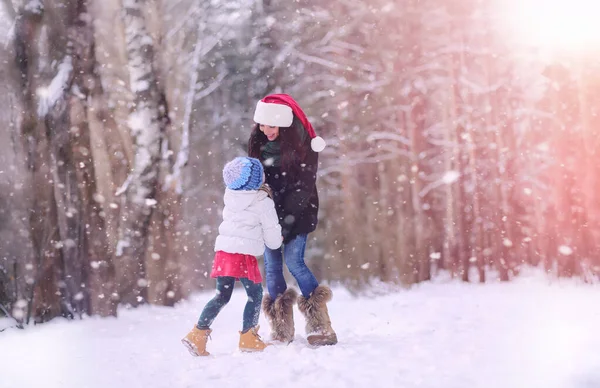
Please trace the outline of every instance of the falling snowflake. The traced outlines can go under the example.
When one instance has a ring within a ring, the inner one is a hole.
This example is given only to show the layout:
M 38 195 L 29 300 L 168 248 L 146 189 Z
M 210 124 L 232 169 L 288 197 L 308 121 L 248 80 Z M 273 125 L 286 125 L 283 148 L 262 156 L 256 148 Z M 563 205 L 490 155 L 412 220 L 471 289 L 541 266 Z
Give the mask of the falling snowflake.
M 565 245 L 561 245 L 558 249 L 559 253 L 565 256 L 569 256 L 574 253 L 571 247 Z
M 147 287 L 148 285 L 148 281 L 145 279 L 144 278 L 140 278 L 139 280 L 138 278 L 137 285 L 140 287 Z
M 16 308 L 14 308 L 12 312 L 12 316 L 17 320 L 21 320 L 25 317 L 25 313 L 24 310 Z
M 451 184 L 455 182 L 459 179 L 460 175 L 459 171 L 451 170 L 449 171 L 447 171 L 442 178 L 442 181 L 446 184 Z
M 20 299 L 15 303 L 14 307 L 22 309 L 26 308 L 28 304 L 26 300 L 24 299 Z
M 98 193 L 95 193 L 93 196 L 94 201 L 96 201 L 98 203 L 104 203 L 105 201 L 105 197 L 102 195 Z

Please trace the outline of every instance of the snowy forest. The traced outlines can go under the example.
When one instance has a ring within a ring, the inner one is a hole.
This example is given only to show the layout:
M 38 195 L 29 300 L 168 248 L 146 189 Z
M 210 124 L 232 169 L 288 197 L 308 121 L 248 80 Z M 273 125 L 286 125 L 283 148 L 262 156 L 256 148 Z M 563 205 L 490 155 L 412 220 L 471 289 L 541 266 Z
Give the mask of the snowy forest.
M 307 262 L 320 280 L 358 290 L 374 281 L 408 286 L 431 279 L 442 271 L 466 282 L 512 281 L 525 266 L 543 268 L 548 274 L 596 282 L 600 273 L 600 203 L 595 195 L 600 189 L 600 62 L 581 56 L 573 60 L 543 60 L 534 49 L 507 39 L 493 0 L 210 0 L 4 0 L 0 1 L 0 166 L 0 313 L 21 325 L 48 321 L 55 317 L 116 316 L 118 306 L 171 305 L 213 285 L 209 273 L 223 202 L 222 167 L 230 158 L 246 154 L 255 103 L 267 93 L 284 92 L 295 97 L 329 146 L 320 154 L 318 184 L 321 205 L 318 229 L 308 237 Z

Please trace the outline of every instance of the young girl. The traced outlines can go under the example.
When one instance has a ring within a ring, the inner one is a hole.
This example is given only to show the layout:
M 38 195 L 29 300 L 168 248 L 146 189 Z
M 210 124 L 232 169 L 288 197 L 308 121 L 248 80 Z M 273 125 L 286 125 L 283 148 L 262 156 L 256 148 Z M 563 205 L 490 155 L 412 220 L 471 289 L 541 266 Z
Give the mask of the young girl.
M 245 288 L 248 298 L 243 315 L 243 327 L 240 333 L 239 349 L 243 351 L 262 351 L 267 346 L 258 335 L 258 324 L 262 294 L 262 279 L 255 256 L 262 254 L 266 246 L 270 249 L 280 248 L 282 241 L 281 229 L 268 186 L 264 186 L 264 173 L 262 164 L 256 158 L 238 157 L 226 164 L 223 173 L 225 188 L 223 218 L 215 244 L 215 256 L 210 277 L 216 278 L 216 295 L 205 306 L 197 323 L 182 341 L 193 356 L 208 356 L 206 349 L 207 340 L 211 332 L 210 327 L 220 311 L 230 300 L 236 280 L 240 281 Z
M 306 317 L 306 331 L 310 345 L 332 345 L 337 343 L 337 336 L 332 328 L 326 304 L 332 297 L 331 289 L 325 286 L 321 286 L 305 263 L 304 257 L 307 235 L 316 229 L 319 203 L 316 182 L 318 163 L 318 153 L 325 148 L 325 141 L 316 135 L 314 129 L 302 110 L 293 98 L 285 94 L 274 94 L 265 97 L 257 103 L 254 116 L 255 126 L 249 140 L 249 156 L 260 159 L 264 165 L 267 183 L 273 191 L 273 198 L 284 238 L 283 249 L 267 246 L 264 252 L 267 288 L 269 293 L 263 300 L 263 309 L 271 326 L 272 339 L 284 342 L 291 342 L 294 337 L 293 306 L 297 293 L 292 289 L 288 289 L 283 274 L 283 259 L 297 282 L 302 294 L 298 299 L 299 310 Z

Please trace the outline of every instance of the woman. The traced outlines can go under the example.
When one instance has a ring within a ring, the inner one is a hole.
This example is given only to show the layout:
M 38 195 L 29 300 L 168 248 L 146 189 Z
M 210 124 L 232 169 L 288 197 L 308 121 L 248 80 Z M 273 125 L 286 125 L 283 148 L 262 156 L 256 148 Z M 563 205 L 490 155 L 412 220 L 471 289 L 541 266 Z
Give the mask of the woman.
M 268 293 L 263 299 L 263 309 L 270 323 L 272 339 L 288 343 L 294 339 L 293 305 L 296 301 L 297 295 L 293 289 L 288 289 L 283 274 L 283 259 L 298 284 L 302 294 L 298 299 L 298 307 L 306 319 L 306 331 L 310 345 L 333 345 L 337 343 L 337 336 L 332 328 L 326 304 L 333 297 L 330 287 L 320 285 L 306 264 L 304 258 L 307 235 L 316 229 L 319 203 L 316 185 L 316 177 L 318 166 L 318 153 L 325 148 L 325 141 L 316 135 L 312 126 L 299 106 L 293 98 L 285 94 L 272 94 L 260 100 L 257 104 L 254 116 L 255 125 L 249 140 L 249 156 L 259 159 L 263 164 L 267 183 L 272 190 L 276 209 L 282 230 L 283 244 L 279 249 L 264 248 L 266 282 Z

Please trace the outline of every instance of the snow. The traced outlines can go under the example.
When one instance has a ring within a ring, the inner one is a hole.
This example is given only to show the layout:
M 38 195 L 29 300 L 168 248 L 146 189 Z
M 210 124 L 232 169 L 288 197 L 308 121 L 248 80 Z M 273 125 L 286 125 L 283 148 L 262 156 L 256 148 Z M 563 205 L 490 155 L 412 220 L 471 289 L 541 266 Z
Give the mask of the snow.
M 38 107 L 38 116 L 41 117 L 45 116 L 54 106 L 58 100 L 62 97 L 69 85 L 72 71 L 73 71 L 72 58 L 69 56 L 65 56 L 64 60 L 59 64 L 57 73 L 50 83 L 48 87 L 39 87 L 36 92 L 39 98 Z
M 44 8 L 43 2 L 40 0 L 30 0 L 25 3 L 24 8 L 25 11 L 30 12 L 36 14 L 40 14 L 43 12 Z
M 238 283 L 231 301 L 214 323 L 208 358 L 193 358 L 179 342 L 196 321 L 204 304 L 212 296 L 212 292 L 198 294 L 174 308 L 147 306 L 132 310 L 120 310 L 120 318 L 90 318 L 80 321 L 57 320 L 24 330 L 10 329 L 0 333 L 0 364 L 2 368 L 0 387 L 91 388 L 108 386 L 118 388 L 240 387 L 245 379 L 249 385 L 264 388 L 305 387 L 504 388 L 590 388 L 600 386 L 600 309 L 598 305 L 598 285 L 586 285 L 571 281 L 552 281 L 533 275 L 518 279 L 511 283 L 467 284 L 448 282 L 425 283 L 410 290 L 394 290 L 389 287 L 376 287 L 358 298 L 341 288 L 334 288 L 334 297 L 329 310 L 340 341 L 337 346 L 313 349 L 308 347 L 304 335 L 304 321 L 296 309 L 296 339 L 291 345 L 268 348 L 264 353 L 246 354 L 236 350 L 245 295 Z M 261 314 L 261 335 L 268 336 L 267 322 Z
M 125 248 L 131 246 L 130 241 L 121 239 L 117 242 L 116 251 L 116 256 L 119 257 L 123 255 Z
M 133 177 L 130 173 L 124 182 L 117 190 L 115 193 L 115 196 L 119 196 L 123 194 L 128 188 L 133 178 Z M 113 208 L 117 208 L 118 206 L 119 205 L 115 206 L 110 206 Z
M 128 51 L 129 61 L 129 67 L 130 85 L 132 92 L 137 93 L 146 92 L 152 85 L 147 76 L 153 72 L 152 65 L 152 60 L 148 61 L 146 57 L 148 49 L 152 49 L 153 42 L 151 36 L 146 32 L 145 22 L 142 10 L 142 3 L 134 0 L 124 0 L 123 2 L 125 25 L 125 33 Z
M 457 181 L 460 177 L 460 172 L 453 170 L 451 170 L 446 172 L 442 178 L 443 183 L 447 184 L 451 184 Z
M 441 178 L 430 183 L 423 188 L 419 194 L 422 198 L 426 195 L 432 190 L 443 185 L 449 185 L 457 182 L 460 177 L 460 172 L 454 170 L 450 170 L 445 172 Z
M 560 245 L 558 251 L 559 249 L 560 254 L 564 255 L 565 256 L 570 256 L 573 252 L 572 248 L 568 246 L 564 245 Z
M 135 110 L 130 113 L 128 119 L 128 124 L 132 134 L 132 136 L 136 137 L 142 134 L 149 128 L 153 126 L 153 112 L 149 107 L 143 106 L 145 107 L 139 107 Z
M 155 199 L 151 198 L 146 198 L 145 201 L 145 205 L 148 207 L 155 207 L 158 203 L 159 202 Z

